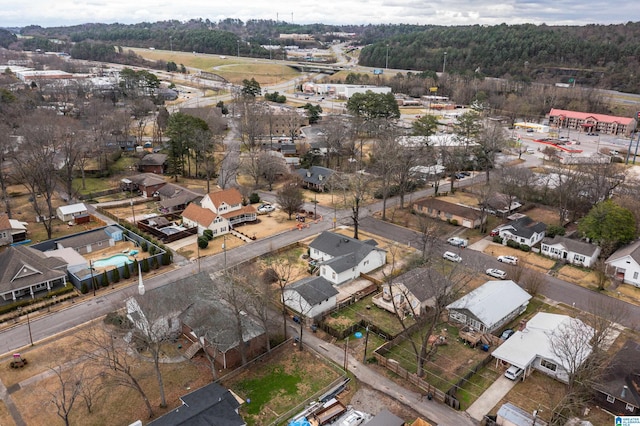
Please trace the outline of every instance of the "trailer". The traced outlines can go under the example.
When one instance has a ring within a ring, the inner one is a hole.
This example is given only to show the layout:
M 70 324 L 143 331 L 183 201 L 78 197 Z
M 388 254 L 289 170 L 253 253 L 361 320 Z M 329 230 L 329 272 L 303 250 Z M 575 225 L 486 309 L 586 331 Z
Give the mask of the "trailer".
M 330 423 L 346 412 L 347 408 L 341 402 L 334 398 L 321 405 L 323 406 L 311 416 L 310 423 L 314 426 L 320 426 L 325 425 Z

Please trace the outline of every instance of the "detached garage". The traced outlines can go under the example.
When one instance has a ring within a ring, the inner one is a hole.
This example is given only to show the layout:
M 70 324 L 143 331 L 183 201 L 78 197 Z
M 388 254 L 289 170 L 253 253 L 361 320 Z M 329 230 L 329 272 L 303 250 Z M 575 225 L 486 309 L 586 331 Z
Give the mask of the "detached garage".
M 88 210 L 84 203 L 76 203 L 78 204 L 67 205 L 58 207 L 56 211 L 59 219 L 64 222 L 73 221 L 78 217 L 88 217 Z

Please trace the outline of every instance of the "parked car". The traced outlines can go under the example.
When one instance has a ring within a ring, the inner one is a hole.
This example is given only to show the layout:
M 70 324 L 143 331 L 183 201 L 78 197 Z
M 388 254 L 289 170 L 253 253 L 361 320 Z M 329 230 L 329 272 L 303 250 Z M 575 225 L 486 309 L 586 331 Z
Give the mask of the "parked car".
M 518 258 L 514 256 L 506 255 L 500 255 L 502 256 L 498 256 L 497 259 L 500 262 L 515 265 L 517 265 L 518 261 Z
M 462 259 L 458 254 L 448 251 L 447 251 L 443 253 L 443 259 L 458 263 L 462 261 Z
M 506 340 L 514 334 L 516 332 L 512 329 L 506 329 L 501 335 L 500 337 L 502 340 Z
M 526 150 L 526 152 L 529 154 L 534 154 L 535 152 L 535 150 L 533 148 L 529 147 Z
M 497 236 L 499 235 L 500 229 L 496 228 L 496 229 L 491 230 L 489 235 L 492 237 Z
M 486 274 L 492 277 L 500 279 L 505 279 L 506 277 L 506 272 L 502 270 L 493 268 L 491 268 L 486 270 Z
M 530 129 L 530 128 L 525 131 L 528 133 L 533 133 L 534 131 L 534 129 Z
M 520 378 L 520 377 L 523 373 L 522 369 L 516 366 L 510 366 L 506 371 L 504 375 L 509 379 L 514 381 Z
M 262 204 L 257 208 L 258 213 L 265 214 L 275 211 L 275 207 L 273 205 L 264 203 L 266 204 Z
M 621 153 L 617 150 L 611 150 L 609 151 L 610 155 L 618 155 Z
M 468 240 L 463 238 L 457 237 L 452 237 L 447 240 L 448 244 L 458 247 L 460 247 L 464 248 L 468 246 Z
M 358 426 L 362 424 L 365 420 L 365 418 L 363 414 L 357 411 L 354 411 L 349 414 L 341 421 L 339 426 Z
M 471 173 L 467 171 L 461 171 L 460 174 L 461 174 L 468 177 L 471 176 Z

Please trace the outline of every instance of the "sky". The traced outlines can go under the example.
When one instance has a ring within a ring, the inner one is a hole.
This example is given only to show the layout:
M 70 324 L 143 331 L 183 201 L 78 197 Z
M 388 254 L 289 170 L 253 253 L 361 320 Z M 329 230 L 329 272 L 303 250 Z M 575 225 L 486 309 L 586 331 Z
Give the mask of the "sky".
M 0 27 L 19 27 L 29 25 L 38 25 L 46 27 L 75 25 L 85 23 L 119 23 L 128 24 L 169 20 L 186 21 L 199 18 L 208 19 L 213 22 L 228 18 L 247 20 L 254 19 L 277 20 L 301 24 L 318 23 L 344 25 L 355 24 L 483 25 L 514 24 L 528 23 L 554 25 L 616 24 L 640 20 L 640 3 L 636 0 L 529 0 L 312 0 L 241 0 L 237 1 L 207 0 L 44 0 L 0 0 Z

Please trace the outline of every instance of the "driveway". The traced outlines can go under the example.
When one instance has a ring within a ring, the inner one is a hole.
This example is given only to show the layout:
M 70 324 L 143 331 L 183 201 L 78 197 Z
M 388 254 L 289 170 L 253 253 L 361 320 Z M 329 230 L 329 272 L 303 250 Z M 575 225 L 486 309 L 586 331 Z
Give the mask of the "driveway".
M 482 420 L 486 414 L 490 412 L 503 397 L 516 385 L 517 381 L 508 380 L 504 375 L 501 375 L 466 411 L 472 418 L 478 421 Z

